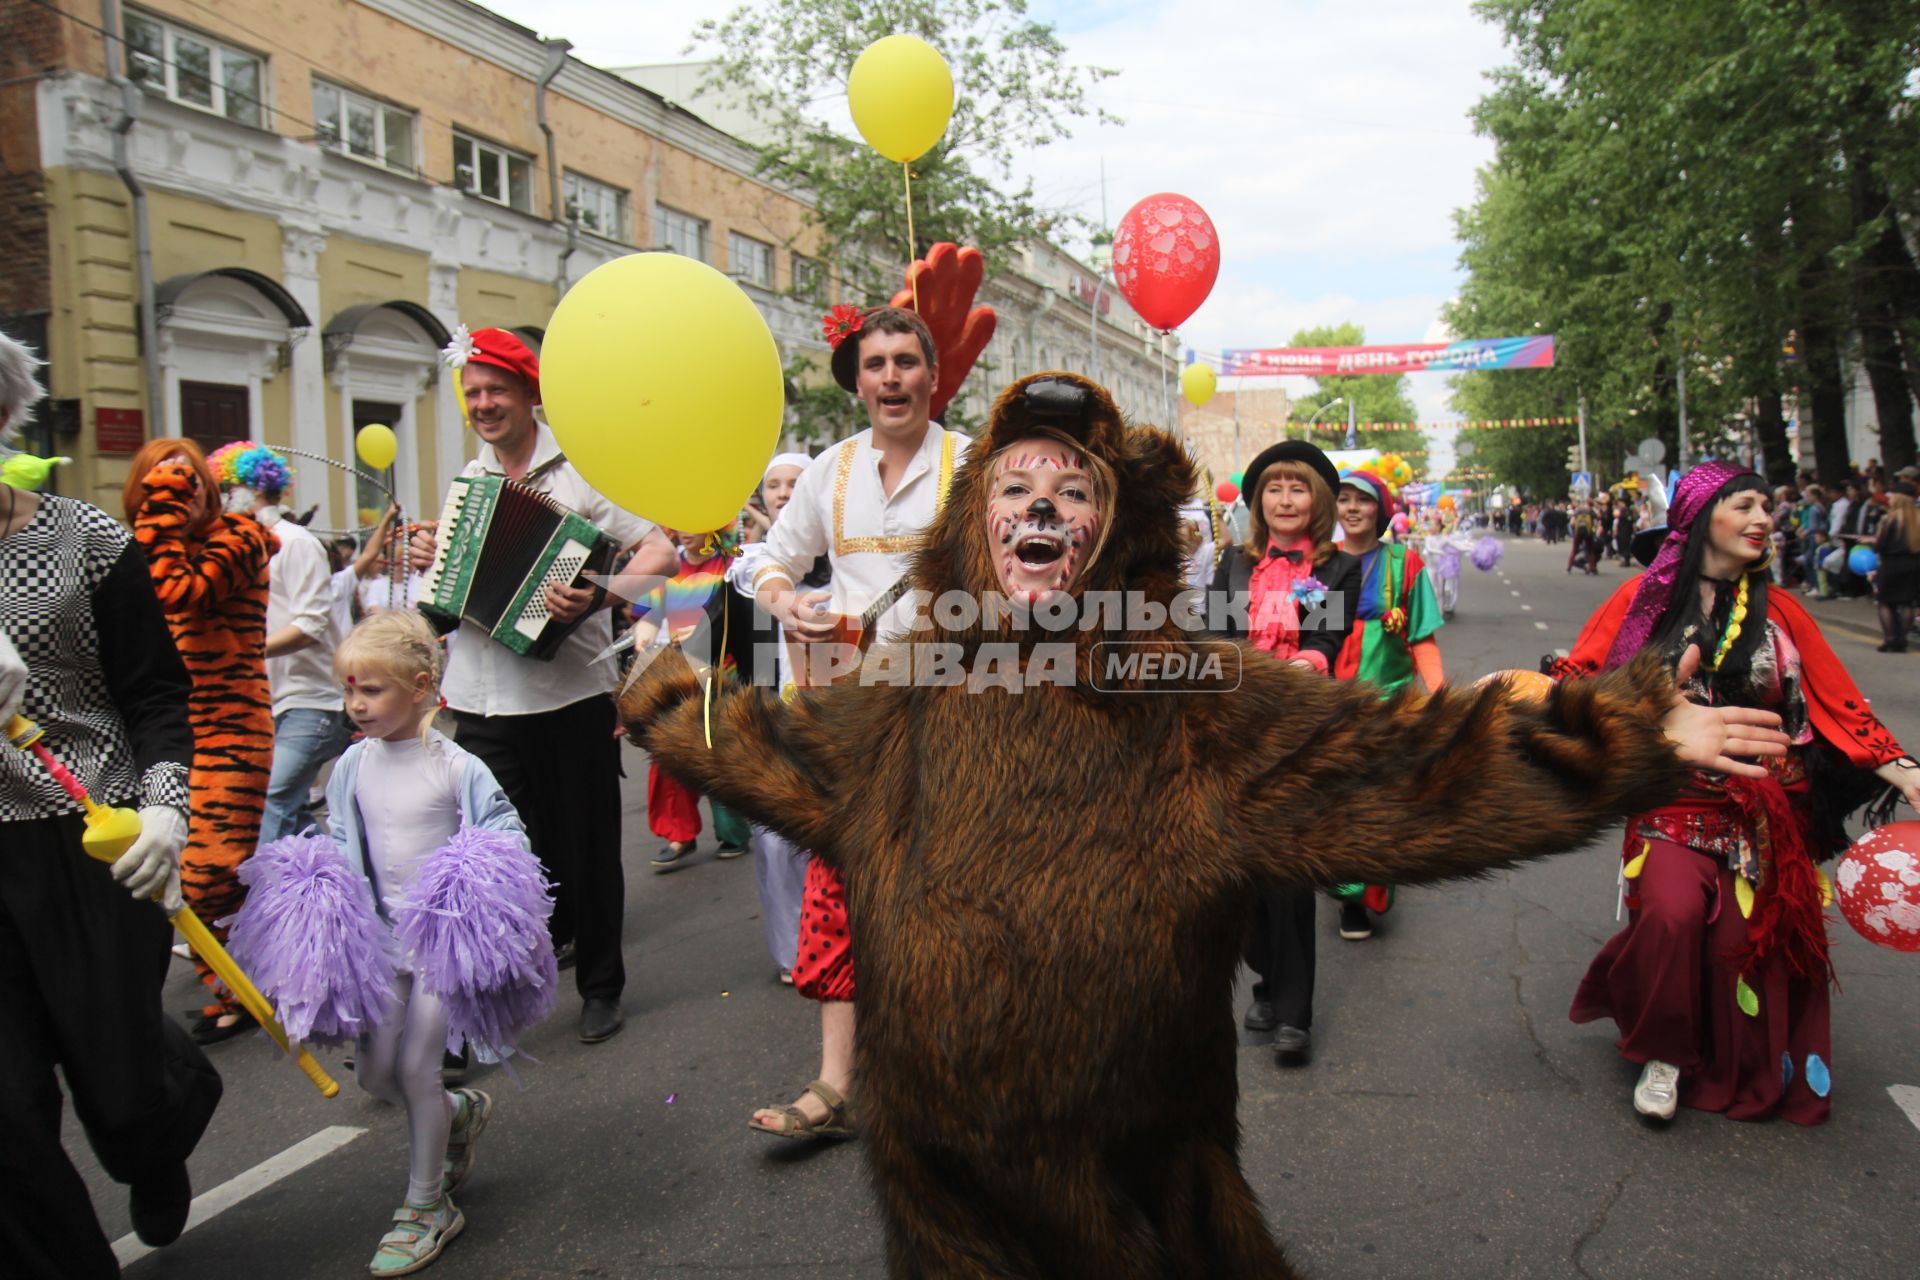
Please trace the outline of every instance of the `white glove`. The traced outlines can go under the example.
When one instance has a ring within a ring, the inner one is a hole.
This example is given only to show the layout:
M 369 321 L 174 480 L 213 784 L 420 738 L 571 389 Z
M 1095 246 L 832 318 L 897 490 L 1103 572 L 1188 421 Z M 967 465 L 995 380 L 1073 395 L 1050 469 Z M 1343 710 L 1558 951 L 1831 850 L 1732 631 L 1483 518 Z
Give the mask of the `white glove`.
M 25 664 L 4 632 L 0 632 L 0 728 L 20 710 L 23 702 L 28 673 Z
M 164 914 L 171 916 L 184 906 L 179 877 L 179 860 L 188 840 L 188 823 L 185 815 L 171 805 L 146 806 L 140 810 L 141 834 L 130 849 L 111 866 L 111 876 L 136 898 L 158 900 Z

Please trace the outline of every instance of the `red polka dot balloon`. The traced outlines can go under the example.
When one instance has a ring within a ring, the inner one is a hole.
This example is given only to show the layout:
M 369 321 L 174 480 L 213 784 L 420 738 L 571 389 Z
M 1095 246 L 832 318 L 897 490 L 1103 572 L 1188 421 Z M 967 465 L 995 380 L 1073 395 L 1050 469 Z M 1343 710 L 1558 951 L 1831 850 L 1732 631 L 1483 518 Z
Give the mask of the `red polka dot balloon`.
M 1116 230 L 1111 256 L 1115 280 L 1127 302 L 1155 330 L 1169 331 L 1187 320 L 1207 298 L 1216 280 L 1220 261 L 1218 236 L 1208 215 L 1191 199 L 1175 193 L 1158 193 L 1141 199 L 1123 216 Z
M 1920 820 L 1885 824 L 1855 842 L 1841 860 L 1834 878 L 1840 909 L 1853 928 L 1871 942 L 1903 952 L 1920 952 Z

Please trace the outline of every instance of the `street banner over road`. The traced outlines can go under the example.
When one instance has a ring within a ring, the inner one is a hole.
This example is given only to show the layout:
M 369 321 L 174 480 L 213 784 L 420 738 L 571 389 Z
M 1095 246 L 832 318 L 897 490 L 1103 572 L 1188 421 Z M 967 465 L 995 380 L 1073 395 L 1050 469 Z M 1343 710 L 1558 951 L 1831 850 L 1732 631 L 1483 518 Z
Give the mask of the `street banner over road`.
M 1554 363 L 1555 337 L 1541 336 L 1457 341 L 1448 343 L 1302 348 L 1228 349 L 1221 354 L 1220 376 L 1232 377 L 1295 375 L 1315 377 L 1497 369 L 1550 368 Z

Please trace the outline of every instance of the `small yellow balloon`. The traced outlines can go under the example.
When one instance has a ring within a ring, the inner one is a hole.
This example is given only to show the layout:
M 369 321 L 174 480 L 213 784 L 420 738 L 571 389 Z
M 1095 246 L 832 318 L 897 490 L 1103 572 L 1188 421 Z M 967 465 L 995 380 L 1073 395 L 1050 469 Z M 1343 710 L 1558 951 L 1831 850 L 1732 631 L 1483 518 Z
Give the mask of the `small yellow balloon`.
M 356 452 L 362 462 L 377 471 L 384 470 L 392 465 L 397 455 L 397 439 L 391 428 L 383 424 L 374 423 L 361 427 L 356 437 Z
M 671 529 L 695 531 L 719 529 L 734 519 L 757 484 L 778 440 L 785 408 L 783 371 L 774 338 L 752 300 L 727 276 L 697 260 L 671 253 L 634 253 L 599 266 L 570 288 L 550 318 L 541 353 L 541 389 L 548 423 L 568 458 L 589 484 L 617 505 Z
M 911 35 L 892 35 L 872 43 L 857 59 L 848 78 L 848 101 L 853 120 L 867 142 L 880 154 L 899 163 L 908 163 L 931 150 L 945 132 L 954 106 L 954 84 L 948 64 L 932 46 Z
M 1197 407 L 1204 406 L 1215 396 L 1217 388 L 1217 378 L 1213 370 L 1207 365 L 1195 363 L 1186 366 L 1181 373 L 1181 383 L 1184 397 Z

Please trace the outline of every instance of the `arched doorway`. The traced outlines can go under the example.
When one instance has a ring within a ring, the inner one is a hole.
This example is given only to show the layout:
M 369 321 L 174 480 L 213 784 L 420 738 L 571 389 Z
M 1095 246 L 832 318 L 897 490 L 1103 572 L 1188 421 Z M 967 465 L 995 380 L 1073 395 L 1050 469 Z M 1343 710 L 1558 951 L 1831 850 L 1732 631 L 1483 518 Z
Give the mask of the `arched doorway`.
M 155 310 L 163 384 L 164 435 L 190 438 L 210 450 L 230 441 L 258 436 L 263 423 L 262 387 L 285 366 L 288 346 L 311 331 L 311 319 L 279 283 L 256 272 L 236 267 L 175 276 L 155 287 Z
M 339 420 L 349 437 L 346 457 L 355 456 L 350 437 L 369 423 L 379 422 L 391 427 L 399 441 L 391 483 L 411 513 L 436 508 L 439 495 L 422 492 L 420 485 L 433 479 L 422 466 L 416 404 L 439 370 L 440 351 L 451 338 L 443 324 L 425 307 L 403 300 L 346 307 L 329 322 L 324 332 L 325 360 L 329 381 L 338 398 Z M 376 488 L 362 483 L 347 497 L 358 522 L 378 518 L 384 498 Z

